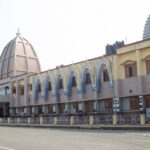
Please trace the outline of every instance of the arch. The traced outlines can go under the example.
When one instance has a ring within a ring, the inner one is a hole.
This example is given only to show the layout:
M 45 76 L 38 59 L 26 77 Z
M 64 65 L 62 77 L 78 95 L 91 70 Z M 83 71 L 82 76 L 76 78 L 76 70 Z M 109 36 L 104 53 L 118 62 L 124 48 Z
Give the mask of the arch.
M 33 81 L 34 87 L 33 99 L 36 100 L 38 100 L 39 93 L 39 89 L 40 81 L 38 78 L 35 82 L 35 78 Z
M 112 76 L 111 70 L 110 63 L 108 60 L 101 60 L 98 65 L 98 68 L 96 76 L 96 88 L 97 92 L 100 92 L 101 90 L 101 78 L 103 70 L 103 65 L 107 66 L 106 67 L 107 73 L 108 71 L 109 84 L 112 89 L 113 85 Z
M 93 86 L 94 81 L 93 76 L 94 78 L 94 71 L 93 67 L 89 64 L 85 64 L 87 65 L 84 65 L 82 70 L 81 73 L 81 84 L 80 82 L 81 86 L 81 92 L 84 93 L 85 93 L 86 77 L 86 73 L 89 73 L 90 75 L 90 80 L 92 81 L 90 81 Z
M 69 73 L 67 81 L 67 95 L 70 96 L 71 96 L 72 86 L 73 86 L 72 83 L 72 79 L 74 76 L 76 80 L 77 79 L 77 75 L 72 69 Z

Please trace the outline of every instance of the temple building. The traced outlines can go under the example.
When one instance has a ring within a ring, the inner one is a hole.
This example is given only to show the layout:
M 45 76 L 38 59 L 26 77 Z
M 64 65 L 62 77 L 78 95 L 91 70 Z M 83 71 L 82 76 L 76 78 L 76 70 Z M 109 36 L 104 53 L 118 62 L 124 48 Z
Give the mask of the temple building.
M 53 116 L 88 116 L 92 115 L 113 116 L 114 114 L 119 117 L 120 116 L 133 115 L 137 116 L 143 113 L 148 121 L 150 118 L 150 16 L 145 25 L 143 36 L 143 40 L 125 45 L 124 42 L 116 42 L 115 44 L 106 46 L 106 55 L 68 65 L 60 65 L 53 69 L 41 72 L 39 60 L 31 43 L 22 37 L 20 33 L 17 33 L 15 38 L 13 39 L 7 44 L 2 52 L 0 59 L 0 117 L 42 116 L 50 115 Z

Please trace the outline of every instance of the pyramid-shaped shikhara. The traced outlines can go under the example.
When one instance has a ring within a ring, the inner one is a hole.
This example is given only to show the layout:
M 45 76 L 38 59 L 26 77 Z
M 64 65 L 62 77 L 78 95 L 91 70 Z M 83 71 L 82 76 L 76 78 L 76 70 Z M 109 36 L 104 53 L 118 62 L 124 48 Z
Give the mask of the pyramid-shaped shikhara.
M 143 38 L 144 39 L 149 39 L 150 37 L 150 14 L 147 19 L 144 27 Z

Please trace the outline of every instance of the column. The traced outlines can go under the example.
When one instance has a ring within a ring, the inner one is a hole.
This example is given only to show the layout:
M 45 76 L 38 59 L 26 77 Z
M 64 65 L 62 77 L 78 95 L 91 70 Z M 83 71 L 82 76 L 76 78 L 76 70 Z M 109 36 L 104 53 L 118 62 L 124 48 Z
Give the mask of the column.
M 90 116 L 89 121 L 90 125 L 93 125 L 94 123 L 94 116 Z
M 142 94 L 143 92 L 143 90 L 142 85 L 143 87 L 141 77 L 143 75 L 142 72 L 142 66 L 141 62 L 142 64 L 141 59 L 141 51 L 140 50 L 136 50 L 136 54 L 137 68 L 137 72 L 138 80 L 138 84 L 139 94 Z
M 58 119 L 55 115 L 54 120 L 54 125 L 57 125 Z
M 16 81 L 16 99 L 17 105 L 18 107 L 20 103 L 19 102 L 19 81 Z
M 118 56 L 112 56 L 112 64 L 111 62 L 112 68 L 112 72 L 111 70 L 112 76 L 112 80 L 113 84 L 112 82 L 113 86 L 112 88 L 114 89 L 112 89 L 114 98 L 115 97 L 119 97 L 119 84 L 118 86 L 119 73 L 118 68 L 119 70 Z
M 70 119 L 70 125 L 74 125 L 74 116 L 71 116 Z
M 13 99 L 12 86 L 12 82 L 10 82 L 10 107 L 11 107 L 15 106 L 13 104 Z
M 17 117 L 17 124 L 21 123 L 20 122 L 20 118 Z
M 28 83 L 28 77 L 25 77 L 24 80 L 24 100 L 25 104 L 29 105 L 27 104 L 29 104 L 28 98 L 29 96 Z
M 28 124 L 31 124 L 31 119 L 32 118 L 28 117 Z
M 44 124 L 43 123 L 43 118 L 44 117 L 40 116 L 40 125 Z
M 140 123 L 141 125 L 145 125 L 145 114 L 140 114 Z
M 8 119 L 8 124 L 10 124 L 10 116 Z
M 115 113 L 113 116 L 113 125 L 117 125 L 117 115 Z

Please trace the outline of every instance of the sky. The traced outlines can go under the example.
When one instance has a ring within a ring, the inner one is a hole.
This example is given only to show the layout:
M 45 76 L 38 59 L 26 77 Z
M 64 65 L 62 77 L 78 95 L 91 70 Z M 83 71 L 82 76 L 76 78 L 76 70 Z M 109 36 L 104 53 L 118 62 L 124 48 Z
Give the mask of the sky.
M 116 41 L 120 41 L 124 40 L 126 44 L 142 40 L 143 31 L 146 19 L 150 13 L 150 0 L 0 0 L 0 53 L 1 53 L 6 44 L 13 38 L 15 37 L 17 32 L 18 28 L 22 36 L 28 40 L 33 46 L 39 58 L 42 69 L 42 71 L 54 68 L 59 65 L 63 64 L 65 65 L 96 57 L 100 56 L 105 54 L 105 46 L 108 44 L 112 44 Z

